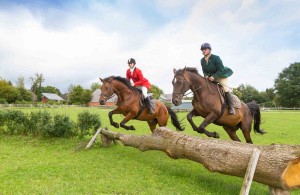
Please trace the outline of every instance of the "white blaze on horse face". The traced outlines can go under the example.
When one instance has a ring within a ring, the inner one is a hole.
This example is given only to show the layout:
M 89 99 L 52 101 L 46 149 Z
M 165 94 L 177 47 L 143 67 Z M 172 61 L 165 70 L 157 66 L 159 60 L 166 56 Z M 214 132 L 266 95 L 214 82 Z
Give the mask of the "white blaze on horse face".
M 178 82 L 177 81 L 175 77 L 174 79 L 174 83 Z

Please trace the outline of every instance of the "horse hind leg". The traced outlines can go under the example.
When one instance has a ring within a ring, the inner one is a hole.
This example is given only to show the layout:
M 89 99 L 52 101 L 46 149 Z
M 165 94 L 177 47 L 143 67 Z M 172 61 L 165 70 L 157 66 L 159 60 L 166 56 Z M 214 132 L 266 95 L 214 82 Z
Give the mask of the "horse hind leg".
M 251 130 L 252 122 L 251 120 L 249 124 L 249 122 L 247 123 L 243 122 L 241 123 L 241 127 L 240 127 L 247 143 L 253 144 L 250 134 Z
M 233 127 L 229 127 L 223 126 L 223 128 L 227 133 L 232 140 L 235 141 L 241 142 L 237 135 L 236 136 L 236 131 L 237 129 Z
M 155 119 L 148 121 L 147 122 L 149 126 L 151 131 L 153 132 L 156 128 L 157 124 L 157 120 Z

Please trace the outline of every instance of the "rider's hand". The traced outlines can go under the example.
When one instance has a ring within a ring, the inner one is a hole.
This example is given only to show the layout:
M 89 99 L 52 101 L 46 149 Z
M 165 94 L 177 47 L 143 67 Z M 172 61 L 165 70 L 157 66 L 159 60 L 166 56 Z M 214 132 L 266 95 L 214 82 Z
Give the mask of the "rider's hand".
M 205 76 L 206 80 L 208 77 L 209 76 Z
M 133 86 L 135 86 L 135 84 L 133 83 L 130 84 Z
M 212 76 L 208 78 L 210 81 L 214 81 L 214 76 L 213 78 Z

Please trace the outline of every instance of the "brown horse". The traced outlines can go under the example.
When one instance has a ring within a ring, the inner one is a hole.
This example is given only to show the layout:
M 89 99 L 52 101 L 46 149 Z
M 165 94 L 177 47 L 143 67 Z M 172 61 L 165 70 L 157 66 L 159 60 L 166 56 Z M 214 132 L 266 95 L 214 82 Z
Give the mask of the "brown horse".
M 147 122 L 152 132 L 156 128 L 157 124 L 160 126 L 166 126 L 168 121 L 169 113 L 170 115 L 172 124 L 179 130 L 185 130 L 182 128 L 177 116 L 171 108 L 166 106 L 161 102 L 157 100 L 155 102 L 155 108 L 153 116 L 149 113 L 148 109 L 141 105 L 141 101 L 143 101 L 143 96 L 140 90 L 132 86 L 128 80 L 124 78 L 112 76 L 104 79 L 99 78 L 103 84 L 101 87 L 101 95 L 99 101 L 101 105 L 104 105 L 107 100 L 115 94 L 118 95 L 117 108 L 109 112 L 108 117 L 109 115 L 110 123 L 113 127 L 119 128 L 119 124 L 113 121 L 112 115 L 117 114 L 121 114 L 126 117 L 121 121 L 120 126 L 128 130 L 135 130 L 134 126 L 128 126 L 124 125 L 130 120 L 135 119 Z
M 193 129 L 199 133 L 204 133 L 210 137 L 219 138 L 219 135 L 215 132 L 210 132 L 205 129 L 209 124 L 213 123 L 223 127 L 233 141 L 240 141 L 235 132 L 240 128 L 242 131 L 247 143 L 253 143 L 251 139 L 250 134 L 252 124 L 252 120 L 254 120 L 254 128 L 255 132 L 262 134 L 266 133 L 260 128 L 261 117 L 259 107 L 254 101 L 246 104 L 241 101 L 241 108 L 235 109 L 237 113 L 233 115 L 228 113 L 227 105 L 224 101 L 223 97 L 220 95 L 218 87 L 215 83 L 210 82 L 205 78 L 199 74 L 196 68 L 186 68 L 178 70 L 174 69 L 174 78 L 172 82 L 173 86 L 172 103 L 177 106 L 181 104 L 181 101 L 186 92 L 190 89 L 194 94 L 193 101 L 192 99 L 193 110 L 186 116 Z M 192 120 L 192 116 L 200 116 L 204 118 L 204 120 L 198 128 Z

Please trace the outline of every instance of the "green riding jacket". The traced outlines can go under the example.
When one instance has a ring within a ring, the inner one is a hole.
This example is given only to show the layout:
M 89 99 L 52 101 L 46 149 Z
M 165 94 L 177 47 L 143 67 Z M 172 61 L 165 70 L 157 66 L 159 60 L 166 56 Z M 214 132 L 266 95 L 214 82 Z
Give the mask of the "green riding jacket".
M 224 66 L 219 56 L 212 54 L 211 55 L 209 58 L 208 63 L 206 61 L 204 57 L 201 60 L 201 64 L 204 75 L 205 76 L 210 76 L 214 77 L 214 79 L 222 78 L 226 78 L 232 75 L 233 73 L 233 71 L 229 68 Z

